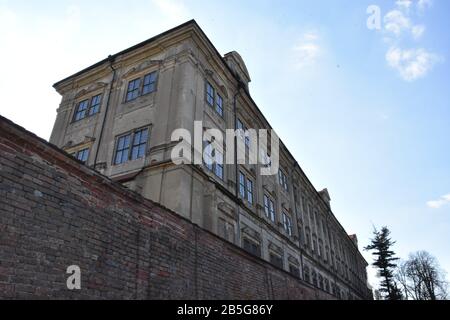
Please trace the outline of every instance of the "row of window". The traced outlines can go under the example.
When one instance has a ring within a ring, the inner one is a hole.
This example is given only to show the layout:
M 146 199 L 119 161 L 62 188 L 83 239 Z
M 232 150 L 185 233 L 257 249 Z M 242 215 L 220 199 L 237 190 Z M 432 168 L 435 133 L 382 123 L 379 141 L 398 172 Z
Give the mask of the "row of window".
M 311 274 L 310 275 L 310 270 L 308 266 L 304 266 L 304 280 L 309 283 L 318 288 L 329 293 L 333 293 L 331 294 L 336 295 L 336 288 L 339 288 L 333 284 L 333 282 L 330 286 L 330 281 L 325 277 L 313 270 Z
M 251 240 L 247 237 L 243 237 L 243 246 L 244 250 L 245 250 L 251 254 L 258 257 L 261 257 L 261 246 L 258 242 Z M 281 269 L 284 269 L 284 261 L 282 255 L 277 254 L 273 252 L 269 252 L 269 259 L 270 263 L 277 267 Z M 289 263 L 289 272 L 293 275 L 299 278 L 300 278 L 300 270 L 298 266 L 291 263 Z
M 341 289 L 336 284 L 332 283 L 325 277 L 319 273 L 317 273 L 314 269 L 311 273 L 309 266 L 304 266 L 303 275 L 303 279 L 307 282 L 324 291 L 332 294 L 341 299 Z M 243 248 L 251 254 L 256 256 L 261 257 L 261 246 L 258 242 L 251 240 L 247 237 L 243 237 Z M 269 259 L 270 263 L 279 268 L 284 269 L 284 261 L 282 256 L 273 252 L 269 252 Z M 289 263 L 289 272 L 296 277 L 300 278 L 300 271 L 298 266 L 291 263 Z
M 121 164 L 131 160 L 136 160 L 144 157 L 146 152 L 148 140 L 149 132 L 148 127 L 143 129 L 139 129 L 121 136 L 117 138 L 114 153 L 113 165 Z M 88 160 L 90 148 L 86 148 L 71 154 L 74 157 L 80 161 L 86 164 Z
M 264 196 L 264 209 L 266 217 L 272 221 L 272 222 L 276 222 L 276 213 L 274 201 L 266 194 Z M 293 225 L 292 218 L 288 213 L 284 212 L 283 211 L 282 218 L 283 228 L 289 236 L 293 236 Z
M 127 102 L 132 101 L 136 99 L 141 96 L 147 95 L 156 91 L 157 72 L 153 72 L 144 76 L 144 77 L 131 80 L 128 84 L 125 101 Z M 102 100 L 102 95 L 100 94 L 88 99 L 84 100 L 78 103 L 73 117 L 73 121 L 76 122 L 99 113 Z

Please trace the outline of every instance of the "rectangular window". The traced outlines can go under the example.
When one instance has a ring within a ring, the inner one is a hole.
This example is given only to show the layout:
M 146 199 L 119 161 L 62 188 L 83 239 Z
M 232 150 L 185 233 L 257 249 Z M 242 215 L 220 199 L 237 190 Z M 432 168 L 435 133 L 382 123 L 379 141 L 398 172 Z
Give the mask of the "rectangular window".
M 241 137 L 245 142 L 245 144 L 246 148 L 250 148 L 250 143 L 251 145 L 250 138 L 246 133 L 248 130 L 248 129 L 243 123 L 240 119 L 237 119 L 237 126 L 236 124 L 237 130 L 242 130 Z
M 146 149 L 148 137 L 148 129 L 141 129 L 143 130 L 136 131 L 134 135 L 133 144 L 131 154 L 131 160 L 135 160 L 141 158 L 145 156 Z
M 85 164 L 87 163 L 89 155 L 89 150 L 88 148 L 86 149 L 81 150 L 76 153 L 76 157 L 77 159 Z
M 211 84 L 208 82 L 207 81 L 206 99 L 208 104 L 212 107 L 214 107 L 215 95 L 215 91 Z
M 115 159 L 114 164 L 121 164 L 127 162 L 130 148 L 131 134 L 129 134 L 119 138 L 117 143 L 117 147 L 115 155 Z
M 293 234 L 292 227 L 292 221 L 291 217 L 287 213 L 283 213 L 283 226 L 285 230 L 288 234 L 290 236 L 294 235 Z
M 216 176 L 222 179 L 224 178 L 223 163 L 223 155 L 221 151 L 215 150 L 215 159 L 216 159 L 214 171 Z
M 306 228 L 305 233 L 305 237 L 306 239 L 305 244 L 308 249 L 312 248 L 311 247 L 311 243 L 310 232 L 309 228 Z
M 288 191 L 288 182 L 286 174 L 281 170 L 279 170 L 279 182 L 282 187 L 285 191 Z
M 299 268 L 291 264 L 290 263 L 289 269 L 290 273 L 294 276 L 298 278 L 300 277 L 300 272 Z
M 310 274 L 309 267 L 305 266 L 304 271 L 304 280 L 309 283 L 310 283 Z
M 216 105 L 216 112 L 221 116 L 223 116 L 223 100 L 221 96 L 217 94 Z
M 241 171 L 239 174 L 239 189 L 240 195 L 242 199 L 245 199 L 246 196 L 245 191 L 245 180 L 246 180 L 245 176 Z
M 272 253 L 270 253 L 270 262 L 274 265 L 282 269 L 283 269 L 284 266 L 283 259 L 279 256 Z
M 243 122 L 242 124 L 241 120 L 237 119 L 237 124 L 236 126 L 238 130 L 245 130 L 244 127 Z
M 143 89 L 142 90 L 142 95 L 150 94 L 156 90 L 156 82 L 157 74 L 156 72 L 152 72 L 144 77 Z
M 140 93 L 140 89 L 141 79 L 139 78 L 129 82 L 127 91 L 127 95 L 126 102 L 134 100 L 139 97 Z
M 145 157 L 147 147 L 149 132 L 149 128 L 140 129 L 128 134 L 118 137 L 117 141 L 113 164 L 115 165 L 122 164 L 130 160 L 136 160 Z
M 204 158 L 205 166 L 209 169 L 207 170 L 213 171 L 213 154 L 212 146 L 211 144 L 207 144 L 205 148 L 204 154 Z
M 249 204 L 253 205 L 254 199 L 253 185 L 253 181 L 248 178 L 247 178 L 245 174 L 241 172 L 239 172 L 239 192 L 241 199 L 243 199 L 247 200 Z
M 272 221 L 275 222 L 275 209 L 274 202 L 266 195 L 264 195 L 264 203 L 265 213 L 267 217 L 268 218 Z
M 259 244 L 248 239 L 244 237 L 243 240 L 243 248 L 248 252 L 256 256 L 260 257 L 261 255 L 261 249 Z
M 85 100 L 79 103 L 75 114 L 74 121 L 78 121 L 85 118 L 86 117 L 87 109 L 88 111 L 89 100 Z
M 212 172 L 218 177 L 223 180 L 224 174 L 224 168 L 223 163 L 224 159 L 223 153 L 218 150 L 214 149 L 213 148 L 212 143 L 210 143 L 204 142 L 207 143 L 207 144 L 204 151 L 204 163 L 207 169 Z
M 253 204 L 253 182 L 251 180 L 247 179 L 247 199 L 250 204 Z
M 102 95 L 96 95 L 98 96 L 94 96 L 91 100 L 91 104 L 89 108 L 89 116 L 91 116 L 99 112 L 101 101 L 101 99 Z

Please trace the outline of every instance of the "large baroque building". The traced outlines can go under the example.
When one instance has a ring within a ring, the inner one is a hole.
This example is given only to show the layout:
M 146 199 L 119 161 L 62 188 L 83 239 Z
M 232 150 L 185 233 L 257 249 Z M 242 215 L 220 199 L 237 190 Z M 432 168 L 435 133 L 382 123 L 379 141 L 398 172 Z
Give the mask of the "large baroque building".
M 240 55 L 233 51 L 222 57 L 196 22 L 192 20 L 135 46 L 114 55 L 55 84 L 55 88 L 62 97 L 50 142 L 114 180 L 152 200 L 165 206 L 203 228 L 208 230 L 312 285 L 329 293 L 340 299 L 372 299 L 372 293 L 368 287 L 366 269 L 367 263 L 359 251 L 356 236 L 349 236 L 334 215 L 330 206 L 330 197 L 326 189 L 318 193 L 285 145 L 280 144 L 280 169 L 278 175 L 264 176 L 259 174 L 259 165 L 175 165 L 171 158 L 172 150 L 177 143 L 170 140 L 175 129 L 185 128 L 194 135 L 194 121 L 203 121 L 203 130 L 214 128 L 224 131 L 228 129 L 271 129 L 270 125 L 253 100 L 249 92 L 250 75 Z

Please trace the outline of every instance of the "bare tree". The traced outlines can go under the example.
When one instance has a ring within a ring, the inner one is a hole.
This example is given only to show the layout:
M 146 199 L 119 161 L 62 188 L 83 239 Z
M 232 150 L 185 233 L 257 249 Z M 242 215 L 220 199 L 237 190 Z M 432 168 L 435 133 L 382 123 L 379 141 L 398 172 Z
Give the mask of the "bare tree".
M 408 300 L 413 297 L 412 289 L 410 283 L 407 272 L 407 269 L 408 265 L 406 261 L 399 261 L 401 262 L 397 265 L 397 269 L 394 276 L 396 282 L 400 284 L 401 288 L 403 290 L 404 300 Z
M 447 287 L 448 285 L 445 279 L 445 273 L 441 268 L 436 258 L 424 250 L 410 255 L 408 261 L 400 263 L 396 271 L 395 278 L 397 282 L 401 285 L 406 299 L 423 300 L 443 300 L 447 298 Z

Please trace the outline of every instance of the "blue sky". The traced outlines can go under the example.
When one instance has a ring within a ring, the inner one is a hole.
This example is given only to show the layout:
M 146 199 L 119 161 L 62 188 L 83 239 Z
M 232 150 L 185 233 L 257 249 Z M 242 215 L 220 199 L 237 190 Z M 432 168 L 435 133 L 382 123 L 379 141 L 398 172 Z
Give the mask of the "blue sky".
M 403 259 L 412 251 L 427 250 L 437 257 L 444 268 L 450 272 L 450 140 L 450 79 L 449 58 L 450 2 L 445 0 L 358 0 L 298 1 L 193 1 L 169 0 L 123 1 L 0 1 L 0 91 L 3 95 L 0 113 L 44 138 L 49 137 L 60 98 L 51 86 L 55 82 L 112 54 L 186 21 L 194 17 L 221 53 L 237 50 L 245 60 L 252 79 L 250 89 L 252 96 L 309 177 L 317 189 L 328 188 L 332 198 L 332 209 L 349 233 L 358 233 L 360 246 L 367 244 L 374 226 L 388 225 L 397 243 L 395 248 Z M 369 5 L 377 5 L 381 11 L 381 30 L 369 30 L 366 24 L 369 15 L 365 12 Z M 371 282 L 376 283 L 374 272 L 370 269 Z M 363 253 L 370 262 L 370 253 Z

